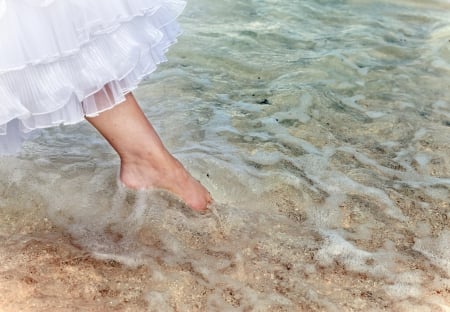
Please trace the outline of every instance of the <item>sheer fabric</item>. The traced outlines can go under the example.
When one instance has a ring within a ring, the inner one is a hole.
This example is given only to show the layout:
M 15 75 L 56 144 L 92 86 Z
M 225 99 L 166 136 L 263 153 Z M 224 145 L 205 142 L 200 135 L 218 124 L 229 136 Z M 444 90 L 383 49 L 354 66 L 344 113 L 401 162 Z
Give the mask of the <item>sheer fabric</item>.
M 165 53 L 170 45 L 174 43 L 180 32 L 176 19 L 184 8 L 185 2 L 180 0 L 0 0 L 0 153 L 14 153 L 20 150 L 21 142 L 31 130 L 63 124 L 72 124 L 84 120 L 84 116 L 94 116 L 122 102 L 125 94 L 135 89 L 142 79 L 154 71 L 157 65 L 166 60 Z

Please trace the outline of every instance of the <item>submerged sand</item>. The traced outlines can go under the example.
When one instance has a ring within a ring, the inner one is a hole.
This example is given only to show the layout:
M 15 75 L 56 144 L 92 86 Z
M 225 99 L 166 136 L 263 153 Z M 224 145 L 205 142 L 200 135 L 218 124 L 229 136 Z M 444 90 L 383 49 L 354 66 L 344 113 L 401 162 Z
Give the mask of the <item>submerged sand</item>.
M 91 223 L 88 216 L 78 229 L 64 229 L 52 222 L 37 208 L 2 210 L 0 290 L 0 311 L 383 311 L 446 311 L 450 305 L 450 285 L 448 261 L 448 214 L 448 203 L 420 197 L 420 202 L 428 201 L 434 209 L 415 209 L 417 202 L 409 198 L 407 193 L 395 198 L 397 206 L 410 221 L 406 222 L 385 218 L 377 203 L 363 196 L 354 196 L 341 203 L 339 216 L 326 216 L 334 213 L 323 208 L 315 217 L 337 226 L 327 233 L 313 229 L 303 202 L 313 204 L 327 199 L 305 195 L 293 198 L 291 190 L 280 189 L 265 193 L 260 199 L 273 214 L 262 213 L 248 201 L 245 213 L 232 206 L 216 205 L 207 215 L 196 215 L 169 197 L 156 194 L 122 194 L 126 209 Z M 141 209 L 142 197 L 159 207 L 146 207 L 136 220 L 136 209 Z M 356 238 L 345 241 L 337 234 L 343 230 Z M 369 218 L 372 226 L 364 230 Z

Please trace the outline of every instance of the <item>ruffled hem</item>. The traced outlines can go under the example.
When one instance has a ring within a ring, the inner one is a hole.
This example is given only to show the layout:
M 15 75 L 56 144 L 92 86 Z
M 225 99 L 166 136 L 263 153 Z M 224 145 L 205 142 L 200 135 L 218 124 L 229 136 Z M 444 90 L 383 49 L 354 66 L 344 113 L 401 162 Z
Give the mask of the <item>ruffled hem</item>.
M 0 0 L 0 42 L 3 46 L 0 61 L 0 73 L 15 70 L 19 70 L 28 65 L 52 62 L 62 57 L 77 53 L 82 46 L 92 41 L 95 37 L 111 33 L 125 23 L 139 16 L 153 16 L 154 27 L 161 28 L 178 17 L 184 8 L 185 2 L 181 0 L 98 0 L 94 1 L 84 0 Z
M 176 42 L 176 38 L 180 32 L 175 20 L 184 8 L 185 2 L 172 0 L 164 1 L 140 1 L 96 0 L 122 10 L 106 12 L 100 17 L 92 15 L 92 8 L 77 13 L 74 22 L 67 27 L 71 31 L 75 28 L 79 36 L 63 49 L 59 48 L 50 53 L 24 59 L 21 64 L 9 65 L 10 70 L 0 73 L 0 153 L 14 153 L 18 151 L 26 133 L 36 129 L 49 127 L 62 124 L 72 124 L 84 120 L 84 116 L 94 116 L 124 101 L 124 95 L 136 88 L 143 79 L 156 69 L 157 64 L 166 61 L 165 54 L 170 45 Z M 34 5 L 47 3 L 47 7 L 36 6 L 32 8 L 42 10 L 50 8 L 57 11 L 63 9 L 55 6 L 63 2 L 59 0 L 12 0 L 27 5 L 32 1 Z M 81 29 L 77 24 L 80 16 L 89 22 Z M 52 41 L 57 42 L 63 38 L 53 33 Z M 5 14 L 0 19 L 4 22 Z M 76 2 L 79 6 L 83 1 Z

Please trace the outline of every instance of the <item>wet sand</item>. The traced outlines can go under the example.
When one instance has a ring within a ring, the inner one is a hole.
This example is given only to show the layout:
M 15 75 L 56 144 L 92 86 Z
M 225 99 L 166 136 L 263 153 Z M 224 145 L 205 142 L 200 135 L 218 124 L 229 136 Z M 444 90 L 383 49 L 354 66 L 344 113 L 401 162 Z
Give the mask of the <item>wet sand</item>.
M 164 211 L 156 211 L 151 207 L 137 219 L 132 207 L 139 209 L 139 195 L 123 195 L 129 207 L 120 213 L 123 225 L 117 219 L 103 223 L 99 220 L 89 225 L 88 216 L 79 231 L 63 229 L 53 223 L 37 208 L 2 210 L 2 226 L 0 286 L 0 311 L 383 311 L 445 311 L 450 305 L 448 269 L 424 256 L 421 251 L 429 250 L 446 261 L 448 254 L 448 229 L 447 216 L 441 213 L 449 210 L 448 202 L 419 197 L 413 201 L 406 190 L 395 198 L 397 206 L 410 221 L 405 223 L 385 216 L 378 203 L 364 196 L 349 197 L 341 203 L 338 217 L 334 211 L 327 211 L 324 204 L 314 218 L 304 206 L 327 201 L 326 196 L 302 194 L 294 198 L 292 190 L 282 188 L 264 193 L 257 204 L 241 203 L 249 208 L 243 213 L 230 206 L 216 206 L 209 214 L 198 216 L 168 197 L 157 198 L 155 194 L 145 195 L 147 200 L 157 201 Z M 316 230 L 310 220 L 312 216 L 316 222 L 326 223 L 335 229 L 326 233 Z M 344 231 L 356 237 L 345 242 L 332 232 Z M 417 200 L 428 202 L 434 209 L 416 209 Z M 417 228 L 421 221 L 422 235 L 436 237 L 433 241 L 421 240 Z M 258 206 L 265 202 L 264 210 L 269 209 L 273 214 L 260 213 Z M 372 228 L 364 229 L 369 220 Z M 433 247 L 440 239 L 442 245 Z M 360 236 L 364 231 L 368 237 Z

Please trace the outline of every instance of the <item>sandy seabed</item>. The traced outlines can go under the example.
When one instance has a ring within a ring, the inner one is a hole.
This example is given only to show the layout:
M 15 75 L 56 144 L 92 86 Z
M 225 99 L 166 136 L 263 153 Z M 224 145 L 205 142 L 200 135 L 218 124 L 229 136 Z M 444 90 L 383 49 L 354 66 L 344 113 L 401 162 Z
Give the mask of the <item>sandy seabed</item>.
M 30 203 L 28 209 L 2 209 L 0 291 L 0 311 L 303 311 L 448 311 L 450 304 L 450 280 L 444 263 L 430 261 L 431 257 L 425 257 L 426 250 L 448 256 L 448 225 L 446 216 L 433 209 L 425 217 L 406 196 L 397 198 L 398 207 L 412 220 L 405 224 L 392 218 L 387 221 L 376 202 L 362 196 L 350 197 L 340 205 L 342 215 L 336 216 L 343 229 L 361 238 L 345 241 L 331 231 L 327 234 L 314 229 L 308 221 L 308 213 L 300 203 L 325 200 L 304 195 L 294 199 L 292 189 L 279 189 L 263 195 L 259 200 L 272 209 L 273 215 L 262 213 L 248 201 L 245 213 L 231 206 L 215 206 L 207 215 L 196 215 L 168 196 L 157 194 L 123 194 L 113 200 L 123 200 L 124 208 L 114 216 L 90 222 L 91 216 L 81 221 L 71 216 L 63 218 L 78 223 L 78 231 L 68 226 L 64 229 L 52 222 L 39 207 L 39 202 Z M 422 228 L 428 238 L 430 230 L 436 237 L 434 241 L 420 240 L 420 233 L 411 233 L 409 225 L 429 217 L 434 228 Z M 148 208 L 139 212 L 143 196 L 164 210 Z M 377 231 L 360 229 L 369 217 Z M 448 211 L 448 203 L 441 201 L 433 204 Z M 368 237 L 361 237 L 361 231 L 367 231 Z M 9 188 L 5 193 L 12 194 Z

